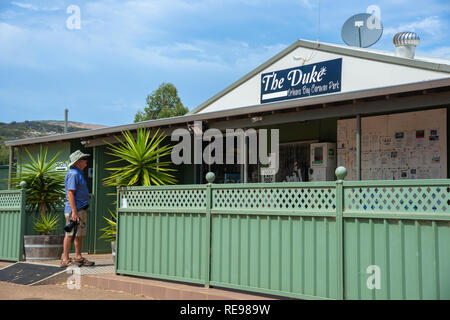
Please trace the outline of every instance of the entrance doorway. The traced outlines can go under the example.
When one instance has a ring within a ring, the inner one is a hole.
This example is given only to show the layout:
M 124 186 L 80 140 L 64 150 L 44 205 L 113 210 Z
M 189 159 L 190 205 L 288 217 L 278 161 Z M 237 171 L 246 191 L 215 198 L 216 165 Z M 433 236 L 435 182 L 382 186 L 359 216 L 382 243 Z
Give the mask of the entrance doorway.
M 310 144 L 316 141 L 310 141 L 306 142 L 282 143 L 280 146 L 279 169 L 275 179 L 276 182 L 302 182 L 308 181 L 308 172 L 310 161 Z

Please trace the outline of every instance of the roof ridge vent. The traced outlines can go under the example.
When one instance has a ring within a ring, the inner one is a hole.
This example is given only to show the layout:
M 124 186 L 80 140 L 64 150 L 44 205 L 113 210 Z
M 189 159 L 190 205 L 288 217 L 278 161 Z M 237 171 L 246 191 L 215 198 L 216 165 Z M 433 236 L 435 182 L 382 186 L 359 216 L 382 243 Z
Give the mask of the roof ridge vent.
M 413 32 L 400 32 L 395 34 L 393 38 L 393 42 L 396 48 L 396 55 L 399 57 L 413 59 L 415 54 L 415 47 L 420 43 L 420 39 L 417 33 Z

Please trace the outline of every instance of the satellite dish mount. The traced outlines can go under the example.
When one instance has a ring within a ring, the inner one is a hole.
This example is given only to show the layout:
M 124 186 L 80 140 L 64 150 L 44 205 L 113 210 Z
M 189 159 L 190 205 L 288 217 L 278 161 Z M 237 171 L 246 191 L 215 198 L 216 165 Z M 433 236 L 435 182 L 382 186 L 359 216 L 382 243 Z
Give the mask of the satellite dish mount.
M 376 43 L 380 38 L 383 32 L 383 28 L 380 20 L 377 16 L 366 13 L 361 13 L 353 16 L 348 19 L 344 24 L 342 28 L 341 35 L 343 40 L 346 44 L 350 46 L 361 47 L 365 48 L 370 46 Z

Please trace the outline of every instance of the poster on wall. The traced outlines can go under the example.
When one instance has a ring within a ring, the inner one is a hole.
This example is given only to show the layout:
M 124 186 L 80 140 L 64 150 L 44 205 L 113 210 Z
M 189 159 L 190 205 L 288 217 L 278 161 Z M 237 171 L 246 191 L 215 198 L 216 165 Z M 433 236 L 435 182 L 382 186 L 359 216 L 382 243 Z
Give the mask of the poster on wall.
M 384 150 L 391 150 L 392 148 L 392 146 L 393 138 L 389 136 L 384 136 L 380 138 L 381 145 L 381 149 Z
M 396 132 L 395 135 L 395 148 L 397 149 L 401 149 L 405 147 L 405 136 L 404 132 Z
M 225 176 L 224 183 L 240 183 L 240 173 L 225 173 Z
M 432 179 L 447 178 L 447 146 L 446 109 L 435 109 L 422 111 L 393 114 L 381 116 L 365 117 L 361 119 L 361 176 L 363 180 Z M 356 132 L 356 119 L 346 119 L 338 121 L 338 130 L 339 134 L 337 144 L 341 146 L 338 151 L 339 164 L 344 166 L 350 174 L 346 180 L 354 180 L 357 174 L 351 174 L 355 171 L 356 157 Z M 346 136 L 345 149 L 340 138 Z M 425 126 L 423 119 L 427 119 Z M 341 132 L 346 129 L 346 133 Z
M 416 147 L 424 147 L 425 145 L 425 130 L 416 130 L 416 139 L 415 141 Z
M 430 130 L 429 141 L 429 146 L 434 148 L 439 147 L 439 137 L 438 130 L 436 129 L 432 129 Z

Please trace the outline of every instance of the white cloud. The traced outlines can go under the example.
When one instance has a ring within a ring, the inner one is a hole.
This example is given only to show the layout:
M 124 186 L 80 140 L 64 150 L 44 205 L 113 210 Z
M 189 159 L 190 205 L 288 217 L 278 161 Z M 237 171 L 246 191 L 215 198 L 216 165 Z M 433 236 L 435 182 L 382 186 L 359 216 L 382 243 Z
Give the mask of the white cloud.
M 305 7 L 309 9 L 311 9 L 317 7 L 318 7 L 319 1 L 317 0 L 299 0 L 300 4 Z
M 190 3 L 179 0 L 173 1 L 154 1 L 150 2 L 134 1 L 123 2 L 113 1 L 88 3 L 81 7 L 81 31 L 67 31 L 63 26 L 50 28 L 46 27 L 36 30 L 34 26 L 23 30 L 31 41 L 28 45 L 23 45 L 21 51 L 26 52 L 37 61 L 42 60 L 40 56 L 44 55 L 46 51 L 51 55 L 60 55 L 66 52 L 72 53 L 65 59 L 58 59 L 51 65 L 56 69 L 58 64 L 69 64 L 71 68 L 79 68 L 83 71 L 87 71 L 90 67 L 95 68 L 95 61 L 125 62 L 144 67 L 166 68 L 170 70 L 193 70 L 197 69 L 226 72 L 230 72 L 235 69 L 253 68 L 277 52 L 262 45 L 256 46 L 243 41 L 200 39 L 181 40 L 172 30 L 167 30 L 158 26 L 159 22 L 177 21 L 177 16 L 184 16 L 199 10 L 207 10 L 207 7 L 216 4 L 207 0 Z M 64 18 L 60 20 L 64 23 Z
M 14 0 L 11 4 L 21 8 L 30 10 L 35 11 L 53 11 L 62 10 L 58 7 L 39 7 L 29 3 L 14 2 Z
M 385 28 L 384 33 L 388 35 L 393 35 L 398 32 L 405 31 L 409 31 L 418 32 L 422 31 L 434 36 L 440 35 L 443 31 L 443 27 L 444 25 L 438 16 L 431 16 L 424 19 L 417 21 L 409 23 L 403 24 L 395 28 Z
M 420 48 L 418 48 L 417 53 L 418 54 L 429 57 L 436 57 L 445 59 L 450 60 L 450 46 L 443 46 L 445 47 L 441 47 L 428 50 L 420 50 Z M 450 61 L 444 61 L 448 64 L 450 63 Z
M 34 10 L 34 6 L 31 4 L 22 3 L 16 2 L 12 2 L 10 3 L 21 8 L 29 9 Z

